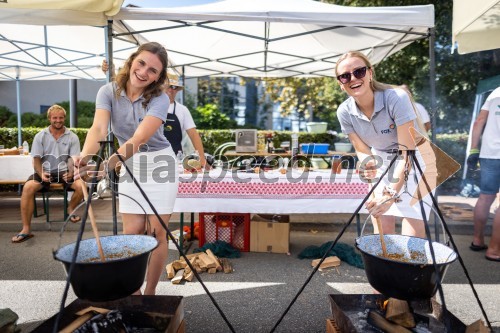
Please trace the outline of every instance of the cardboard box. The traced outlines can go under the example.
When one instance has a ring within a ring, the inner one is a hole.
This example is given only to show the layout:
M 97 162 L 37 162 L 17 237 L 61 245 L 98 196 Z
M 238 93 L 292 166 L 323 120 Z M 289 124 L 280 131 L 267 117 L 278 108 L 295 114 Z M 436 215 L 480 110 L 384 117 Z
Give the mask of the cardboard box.
M 289 253 L 290 227 L 290 223 L 265 222 L 251 221 L 250 226 L 250 252 Z

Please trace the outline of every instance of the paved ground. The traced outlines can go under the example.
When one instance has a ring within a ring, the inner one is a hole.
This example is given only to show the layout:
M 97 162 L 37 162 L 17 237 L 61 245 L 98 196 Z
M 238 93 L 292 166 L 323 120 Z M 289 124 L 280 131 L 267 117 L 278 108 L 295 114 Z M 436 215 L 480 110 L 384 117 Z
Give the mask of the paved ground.
M 269 332 L 311 272 L 310 260 L 299 260 L 296 255 L 309 245 L 320 245 L 338 236 L 340 223 L 349 217 L 326 214 L 307 216 L 292 216 L 292 228 L 290 246 L 290 254 L 244 253 L 241 258 L 232 260 L 235 270 L 233 274 L 202 274 L 203 280 L 237 332 Z M 70 226 L 71 231 L 65 231 L 61 238 L 58 232 L 60 225 L 53 223 L 53 231 L 49 231 L 42 217 L 34 221 L 35 238 L 21 244 L 11 244 L 10 239 L 19 228 L 18 219 L 18 198 L 10 196 L 0 197 L 0 308 L 10 308 L 20 315 L 19 321 L 26 332 L 58 311 L 65 283 L 65 276 L 62 266 L 52 258 L 51 252 L 61 244 L 73 243 L 76 238 L 75 225 Z M 317 272 L 311 281 L 278 328 L 276 332 L 325 332 L 325 318 L 331 316 L 327 295 L 337 293 L 350 294 L 371 293 L 372 289 L 367 282 L 364 270 L 358 269 L 343 263 L 337 271 Z M 470 243 L 471 221 L 451 221 L 449 225 L 454 239 L 495 331 L 500 332 L 500 264 L 484 260 L 484 253 L 471 252 L 467 247 Z M 185 307 L 187 332 L 230 332 L 198 282 L 188 283 L 175 286 L 163 277 L 158 290 L 159 295 L 183 295 L 187 301 Z M 456 262 L 449 267 L 444 283 L 445 300 L 449 310 L 465 323 L 470 323 L 482 317 L 479 308 L 460 264 Z M 110 206 L 108 201 L 98 201 L 94 206 L 101 230 L 110 230 Z M 353 246 L 357 232 L 353 224 L 339 241 Z M 456 205 L 474 205 L 473 199 L 456 198 Z M 172 248 L 169 255 L 170 260 L 177 258 L 178 252 Z M 76 298 L 71 292 L 67 304 Z M 439 202 L 451 202 L 443 197 Z M 85 237 L 93 237 L 88 231 Z

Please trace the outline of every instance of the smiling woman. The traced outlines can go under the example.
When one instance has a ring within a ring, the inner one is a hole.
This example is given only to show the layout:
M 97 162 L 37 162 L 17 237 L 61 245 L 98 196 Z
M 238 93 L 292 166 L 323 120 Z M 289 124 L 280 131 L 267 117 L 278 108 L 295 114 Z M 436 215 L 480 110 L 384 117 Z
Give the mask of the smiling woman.
M 96 109 L 93 124 L 88 133 L 81 155 L 77 159 L 79 177 L 86 177 L 89 171 L 95 171 L 95 166 L 86 164 L 99 148 L 99 142 L 106 138 L 109 124 L 120 145 L 119 150 L 103 163 L 106 170 L 113 170 L 120 161 L 124 159 L 126 167 L 121 168 L 120 181 L 118 189 L 120 194 L 119 209 L 122 214 L 124 234 L 142 234 L 146 231 L 156 237 L 159 245 L 152 254 L 148 269 L 145 294 L 154 294 L 168 254 L 166 230 L 173 208 L 178 188 L 177 166 L 175 155 L 169 142 L 163 134 L 163 125 L 167 117 L 169 98 L 163 91 L 168 60 L 167 53 L 163 46 L 154 42 L 141 45 L 126 61 L 116 77 L 116 81 L 106 84 L 99 90 L 96 100 Z M 146 221 L 149 221 L 150 228 L 146 228 Z
M 432 156 L 424 161 L 416 145 L 422 143 L 410 132 L 415 129 L 425 133 L 419 120 L 410 96 L 405 90 L 394 88 L 390 85 L 375 81 L 375 70 L 365 55 L 358 52 L 348 52 L 340 57 L 335 68 L 335 74 L 342 90 L 346 92 L 350 97 L 339 106 L 337 113 L 343 133 L 348 136 L 355 149 L 362 166 L 362 172 L 365 177 L 371 180 L 382 175 L 389 165 L 395 153 L 402 150 L 402 157 L 388 173 L 389 177 L 385 177 L 375 190 L 375 197 L 367 201 L 366 207 L 375 219 L 380 219 L 382 231 L 390 234 L 395 233 L 395 221 L 394 216 L 399 216 L 404 218 L 402 234 L 422 237 L 425 236 L 422 214 L 419 205 L 410 205 L 411 199 L 416 196 L 417 185 L 408 152 L 415 150 L 415 155 L 423 170 L 435 164 L 435 160 Z M 404 187 L 411 194 L 401 193 Z M 374 224 L 375 233 L 378 233 L 378 225 Z M 430 202 L 430 196 L 428 195 L 423 199 Z M 426 206 L 426 215 L 430 209 Z

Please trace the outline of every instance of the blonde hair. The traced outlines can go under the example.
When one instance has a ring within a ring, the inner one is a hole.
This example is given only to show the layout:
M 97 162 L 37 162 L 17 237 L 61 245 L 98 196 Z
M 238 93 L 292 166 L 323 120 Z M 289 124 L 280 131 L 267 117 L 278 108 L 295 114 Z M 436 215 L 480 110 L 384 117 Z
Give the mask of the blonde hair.
M 156 42 L 150 42 L 141 45 L 132 55 L 130 55 L 117 75 L 116 80 L 117 87 L 116 93 L 116 97 L 119 97 L 122 91 L 126 91 L 126 85 L 130 77 L 130 70 L 132 63 L 139 54 L 144 51 L 147 51 L 153 54 L 157 55 L 162 64 L 163 68 L 160 70 L 160 74 L 158 80 L 153 82 L 143 90 L 143 96 L 144 98 L 143 107 L 146 108 L 152 98 L 159 96 L 163 93 L 163 85 L 166 79 L 166 71 L 168 64 L 168 57 L 166 49 L 160 44 Z
M 370 82 L 370 88 L 374 91 L 383 91 L 389 89 L 399 88 L 405 91 L 409 97 L 414 112 L 416 117 L 419 133 L 428 138 L 428 136 L 416 106 L 415 102 L 411 93 L 407 87 L 392 85 L 380 82 L 375 79 L 375 69 L 366 55 L 358 51 L 349 51 L 341 56 L 337 61 L 335 68 L 335 74 L 336 78 L 339 75 L 338 70 L 339 64 L 343 61 L 349 58 L 357 58 L 361 59 L 364 63 L 366 67 L 370 69 L 372 73 L 372 79 Z
M 49 119 L 50 121 L 51 115 L 52 113 L 56 111 L 62 111 L 66 117 L 66 110 L 62 107 L 60 105 L 54 104 L 47 110 L 47 119 Z

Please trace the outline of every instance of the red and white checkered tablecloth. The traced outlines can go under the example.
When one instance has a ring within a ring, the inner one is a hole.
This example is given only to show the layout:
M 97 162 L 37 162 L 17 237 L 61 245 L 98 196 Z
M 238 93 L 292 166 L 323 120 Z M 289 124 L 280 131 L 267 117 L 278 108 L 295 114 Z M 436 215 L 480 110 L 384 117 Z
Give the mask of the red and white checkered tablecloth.
M 297 213 L 315 213 L 354 212 L 368 192 L 369 188 L 368 184 L 359 179 L 358 175 L 353 173 L 333 174 L 325 172 L 311 172 L 305 173 L 294 170 L 286 174 L 282 174 L 276 171 L 257 174 L 240 172 L 235 173 L 213 170 L 209 173 L 202 175 L 182 174 L 180 177 L 179 190 L 174 210 L 180 212 L 233 212 L 286 214 Z

